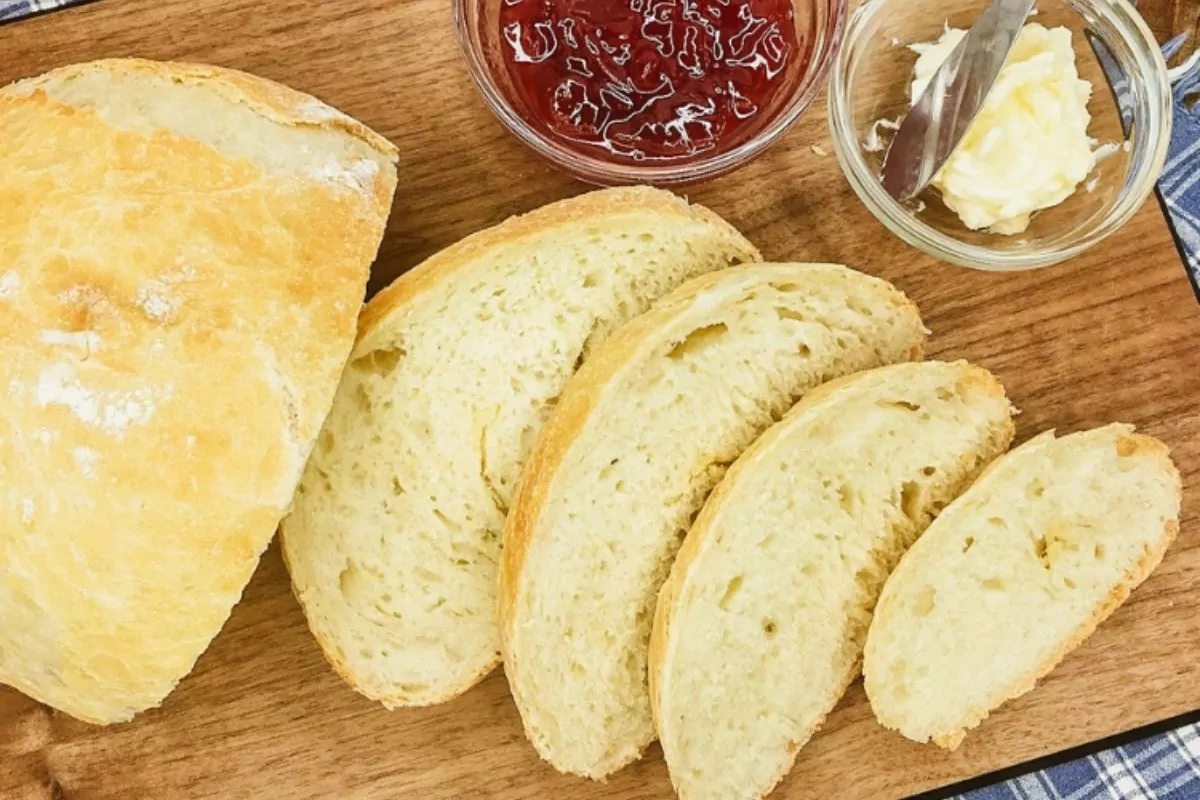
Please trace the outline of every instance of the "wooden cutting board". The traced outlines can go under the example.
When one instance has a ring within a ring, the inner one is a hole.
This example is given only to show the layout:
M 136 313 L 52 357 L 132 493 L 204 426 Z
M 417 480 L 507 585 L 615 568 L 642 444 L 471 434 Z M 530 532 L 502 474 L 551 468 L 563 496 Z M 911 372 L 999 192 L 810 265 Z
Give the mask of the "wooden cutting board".
M 1159 569 L 1099 631 L 1031 693 L 998 711 L 953 755 L 913 744 L 875 725 L 859 685 L 852 688 L 774 798 L 892 798 L 939 786 L 1200 708 L 1200 515 L 1200 313 L 1156 203 L 1152 200 L 1123 231 L 1082 258 L 1044 271 L 1007 275 L 979 273 L 937 263 L 893 239 L 863 208 L 847 186 L 832 156 L 817 155 L 811 144 L 830 152 L 822 99 L 779 145 L 748 168 L 689 193 L 740 227 L 772 259 L 841 261 L 893 281 L 918 302 L 933 333 L 930 356 L 970 358 L 996 372 L 1024 412 L 1018 421 L 1021 439 L 1051 426 L 1067 432 L 1116 420 L 1130 421 L 1169 442 L 1186 481 L 1182 534 Z M 111 729 L 87 726 L 0 688 L 0 797 L 16 799 L 171 798 L 608 798 L 671 798 L 665 769 L 657 750 L 604 785 L 561 776 L 534 757 L 499 673 L 456 701 L 435 708 L 389 712 L 348 690 L 324 663 L 291 592 L 276 548 L 271 548 L 223 632 L 164 706 Z M 479 101 L 454 43 L 449 0 L 107 0 L 0 28 L 0 83 L 71 62 L 121 55 L 206 62 L 248 70 L 315 94 L 395 140 L 402 154 L 401 179 L 392 220 L 372 282 L 373 290 L 465 234 L 585 188 L 541 164 L 503 130 Z

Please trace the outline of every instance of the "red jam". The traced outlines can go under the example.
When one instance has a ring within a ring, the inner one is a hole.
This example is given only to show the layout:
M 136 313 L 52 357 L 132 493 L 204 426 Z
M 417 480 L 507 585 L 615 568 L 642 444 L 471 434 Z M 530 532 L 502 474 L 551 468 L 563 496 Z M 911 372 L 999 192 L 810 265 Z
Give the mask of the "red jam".
M 616 163 L 682 163 L 738 146 L 771 121 L 781 107 L 806 58 L 809 44 L 798 36 L 791 0 L 501 0 L 499 19 L 504 59 L 526 121 L 575 150 Z

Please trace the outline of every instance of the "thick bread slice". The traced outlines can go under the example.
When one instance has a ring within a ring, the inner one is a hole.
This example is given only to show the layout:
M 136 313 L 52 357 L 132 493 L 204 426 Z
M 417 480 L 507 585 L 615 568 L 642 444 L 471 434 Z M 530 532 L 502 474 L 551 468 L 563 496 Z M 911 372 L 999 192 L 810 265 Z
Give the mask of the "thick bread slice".
M 828 379 L 876 365 L 919 358 L 925 335 L 916 307 L 888 283 L 836 265 L 779 264 L 741 267 L 691 282 L 617 333 L 572 380 L 534 450 L 506 528 L 500 595 L 507 673 L 527 734 L 541 755 L 561 770 L 599 779 L 637 758 L 654 736 L 647 684 L 647 646 L 657 593 L 693 517 L 729 464 L 803 393 Z
M 752 245 L 714 214 L 663 191 L 642 188 L 600 191 L 554 204 L 475 235 L 432 257 L 372 300 L 362 314 L 358 341 L 332 410 L 282 532 L 283 553 L 310 626 L 333 666 L 355 689 L 389 707 L 438 703 L 468 689 L 498 663 L 500 640 L 495 618 L 497 567 L 504 521 L 516 480 L 535 437 L 566 382 L 593 348 L 621 323 L 645 310 L 653 300 L 690 278 L 758 256 Z
M 1116 424 L 1055 439 L 1052 431 L 1037 437 L 995 462 L 968 491 L 951 504 L 905 557 L 885 587 L 868 637 L 864 667 L 866 690 L 878 721 L 912 739 L 952 748 L 1004 701 L 1024 694 L 1088 636 L 1155 568 L 1178 531 L 1181 483 L 1165 444 L 1134 432 L 1132 426 Z
M 357 315 L 396 186 L 395 149 L 380 137 L 313 98 L 243 73 L 202 66 L 115 59 L 68 67 L 0 89 L 0 668 L 0 681 L 73 716 L 95 723 L 121 721 L 162 701 L 218 632 L 248 581 L 286 508 L 330 404 L 355 334 Z
M 963 363 L 925 362 L 884 367 L 830 383 L 813 392 L 745 452 L 711 496 L 691 530 L 659 598 L 651 644 L 650 684 L 656 723 L 674 786 L 684 800 L 729 800 L 764 797 L 789 770 L 800 747 L 806 743 L 857 674 L 871 614 L 885 580 L 901 556 L 937 513 L 1011 442 L 1011 408 L 999 383 L 985 370 Z

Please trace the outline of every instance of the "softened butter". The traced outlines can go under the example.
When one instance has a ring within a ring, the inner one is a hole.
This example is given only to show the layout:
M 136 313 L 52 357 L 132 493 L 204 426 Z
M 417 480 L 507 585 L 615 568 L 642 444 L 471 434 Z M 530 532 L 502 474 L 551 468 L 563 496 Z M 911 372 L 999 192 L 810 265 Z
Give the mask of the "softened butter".
M 972 230 L 986 229 L 996 234 L 1017 234 L 1027 229 L 1032 213 L 1064 202 L 1086 178 L 1096 164 L 1095 141 L 1088 136 L 1090 83 L 1078 77 L 1070 29 L 1027 24 L 1020 33 L 982 109 L 965 136 L 932 181 L 946 204 Z M 918 54 L 911 91 L 915 101 L 966 32 L 949 28 L 937 42 L 910 46 Z

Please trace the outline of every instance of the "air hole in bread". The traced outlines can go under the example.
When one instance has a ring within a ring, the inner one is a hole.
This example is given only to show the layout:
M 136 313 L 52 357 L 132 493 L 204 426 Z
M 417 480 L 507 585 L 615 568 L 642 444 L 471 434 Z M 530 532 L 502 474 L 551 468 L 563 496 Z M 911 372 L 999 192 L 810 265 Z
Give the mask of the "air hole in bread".
M 999 578 L 987 578 L 982 583 L 982 589 L 990 591 L 1001 591 L 1005 589 L 1005 582 Z
M 771 619 L 765 619 L 762 623 L 762 628 L 765 635 L 769 638 L 774 636 L 777 631 L 777 623 Z
M 1104 545 L 1101 543 L 1097 543 L 1094 548 L 1094 555 L 1095 559 L 1100 561 L 1104 560 L 1106 554 Z
M 391 483 L 392 491 L 393 496 L 399 497 L 405 493 L 405 489 L 401 484 L 397 476 L 393 476 Z
M 730 603 L 740 590 L 744 582 L 744 575 L 738 575 L 729 581 L 723 595 L 718 604 L 721 610 L 728 610 Z
M 339 586 L 340 590 L 343 595 L 348 595 L 353 591 L 357 578 L 358 572 L 354 565 L 348 562 L 347 564 L 339 574 Z
M 620 461 L 619 457 L 614 457 L 609 463 L 609 464 L 601 469 L 598 476 L 601 481 L 606 481 L 611 477 L 614 470 Z
M 847 484 L 843 484 L 838 488 L 839 503 L 843 511 L 851 515 L 855 514 L 856 506 L 856 496 L 853 488 Z
M 968 536 L 964 541 L 962 548 L 962 553 L 967 553 L 974 545 L 976 541 L 974 537 Z
M 922 470 L 922 474 L 926 477 L 931 477 L 935 475 L 937 471 L 937 468 L 933 466 L 925 466 Z
M 936 590 L 932 587 L 926 587 L 916 596 L 914 611 L 918 617 L 926 617 L 934 610 L 935 604 Z
M 1051 565 L 1048 553 L 1048 544 L 1045 538 L 1037 538 L 1034 543 L 1035 554 L 1046 570 L 1050 569 Z
M 372 404 L 370 396 L 363 385 L 359 385 L 356 389 L 355 394 L 355 398 L 360 411 L 364 414 L 369 414 L 372 410 Z
M 376 350 L 354 360 L 351 366 L 358 371 L 376 375 L 388 375 L 394 372 L 400 361 L 407 354 L 402 347 L 396 346 L 395 347 Z
M 335 442 L 333 433 L 330 430 L 326 429 L 321 432 L 319 437 L 317 446 L 319 451 L 322 455 L 327 454 L 332 451 Z
M 728 331 L 728 326 L 722 322 L 695 329 L 676 345 L 672 349 L 668 354 L 669 359 L 678 361 L 688 356 L 696 357 L 719 342 Z
M 896 408 L 912 412 L 916 412 L 921 410 L 920 405 L 906 400 L 881 400 L 876 403 L 877 407 L 886 408 Z
M 800 311 L 784 306 L 775 306 L 775 313 L 780 320 L 786 319 L 801 322 L 807 321 L 805 315 Z
M 907 481 L 902 484 L 901 499 L 901 511 L 909 519 L 914 521 L 918 520 L 921 514 L 921 500 L 922 488 L 921 484 L 911 481 Z
M 1045 488 L 1041 482 L 1036 479 L 1029 484 L 1027 489 L 1029 497 L 1034 498 L 1039 498 L 1043 496 L 1045 492 Z
M 1076 589 L 1077 585 L 1075 581 L 1068 577 L 1064 577 L 1063 582 L 1067 589 Z

